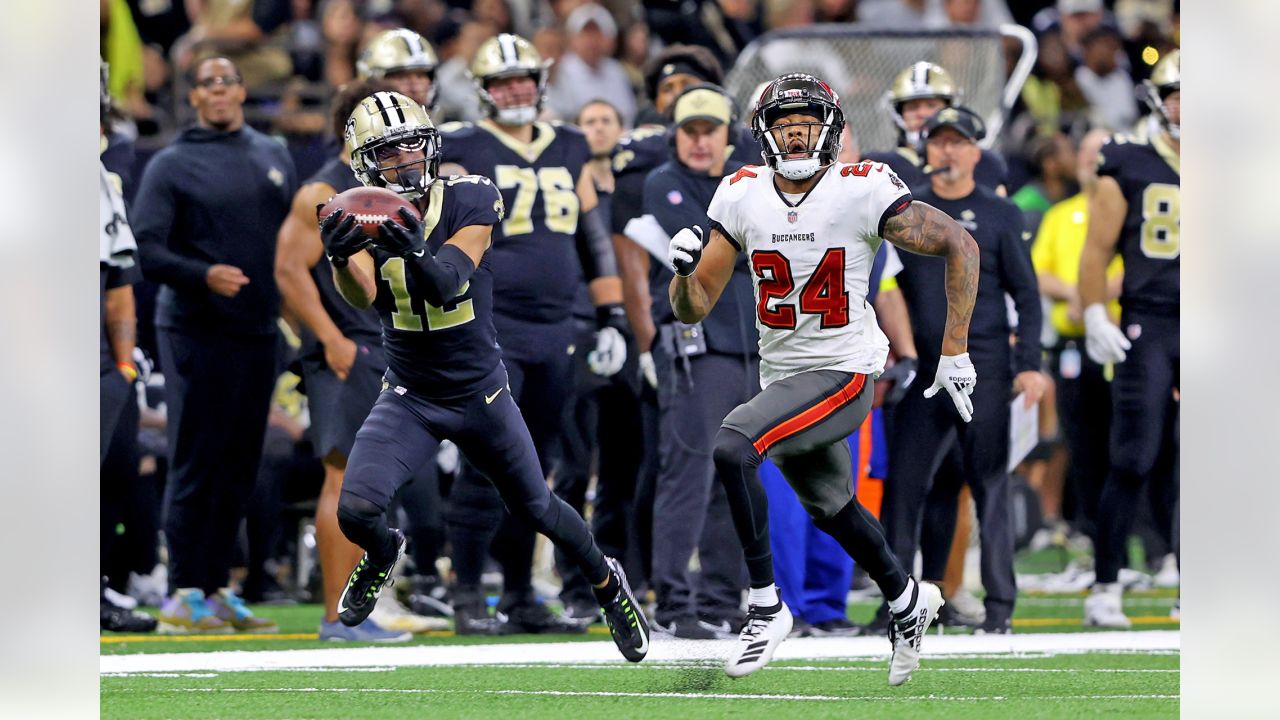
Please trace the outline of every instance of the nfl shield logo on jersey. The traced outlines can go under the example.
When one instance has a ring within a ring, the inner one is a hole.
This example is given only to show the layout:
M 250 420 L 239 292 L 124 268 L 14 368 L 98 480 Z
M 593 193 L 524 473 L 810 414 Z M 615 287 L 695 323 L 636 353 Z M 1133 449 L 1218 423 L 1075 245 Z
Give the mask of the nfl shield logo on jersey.
M 798 211 L 792 210 L 787 213 L 787 221 L 792 224 L 796 223 L 798 220 Z

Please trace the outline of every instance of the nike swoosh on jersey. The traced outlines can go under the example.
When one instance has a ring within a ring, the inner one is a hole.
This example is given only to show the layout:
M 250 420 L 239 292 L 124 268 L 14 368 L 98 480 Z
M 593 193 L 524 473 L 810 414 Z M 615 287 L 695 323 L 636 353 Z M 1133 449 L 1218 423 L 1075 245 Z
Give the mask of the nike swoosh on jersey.
M 486 395 L 485 398 L 486 404 L 491 404 L 498 396 L 502 392 L 503 388 L 500 388 L 491 395 Z

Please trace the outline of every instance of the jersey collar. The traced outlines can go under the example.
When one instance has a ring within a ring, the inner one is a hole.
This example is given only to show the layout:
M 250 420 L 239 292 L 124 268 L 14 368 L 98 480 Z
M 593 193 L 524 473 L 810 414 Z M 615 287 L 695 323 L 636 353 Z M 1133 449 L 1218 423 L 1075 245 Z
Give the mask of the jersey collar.
M 520 142 L 502 130 L 491 120 L 486 118 L 479 121 L 476 125 L 494 136 L 501 143 L 530 163 L 535 162 L 540 155 L 555 140 L 555 131 L 549 123 L 539 121 L 534 123 L 535 130 L 533 140 L 528 144 Z
M 774 179 L 771 179 L 770 183 L 778 197 L 786 207 L 791 208 L 799 207 L 825 180 L 837 163 L 833 163 L 820 170 L 822 174 L 816 182 L 793 204 L 780 189 Z
M 445 181 L 437 178 L 431 185 L 426 195 L 427 204 L 422 218 L 425 239 L 429 238 L 441 219 L 442 213 Z
M 1180 154 L 1172 148 L 1165 139 L 1163 133 L 1160 133 L 1151 138 L 1151 145 L 1170 167 L 1180 176 Z

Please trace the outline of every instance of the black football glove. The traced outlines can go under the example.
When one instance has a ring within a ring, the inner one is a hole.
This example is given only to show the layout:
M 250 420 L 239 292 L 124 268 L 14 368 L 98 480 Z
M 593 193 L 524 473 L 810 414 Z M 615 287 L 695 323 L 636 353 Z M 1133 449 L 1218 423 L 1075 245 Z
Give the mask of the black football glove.
M 403 222 L 398 223 L 390 219 L 383 222 L 379 228 L 379 238 L 374 241 L 374 245 L 389 253 L 403 257 L 414 256 L 420 257 L 425 253 L 426 247 L 423 223 L 405 208 L 400 208 L 398 212 Z
M 327 258 L 332 265 L 337 268 L 346 267 L 349 258 L 372 243 L 371 239 L 366 236 L 361 227 L 357 225 L 354 215 L 340 211 L 335 211 L 320 221 L 319 227 Z
M 888 406 L 898 403 L 906 394 L 916 377 L 917 373 L 917 359 L 912 357 L 903 357 L 897 359 L 894 365 L 887 370 L 878 378 L 878 382 L 893 382 L 892 386 L 887 391 L 883 399 L 883 405 Z

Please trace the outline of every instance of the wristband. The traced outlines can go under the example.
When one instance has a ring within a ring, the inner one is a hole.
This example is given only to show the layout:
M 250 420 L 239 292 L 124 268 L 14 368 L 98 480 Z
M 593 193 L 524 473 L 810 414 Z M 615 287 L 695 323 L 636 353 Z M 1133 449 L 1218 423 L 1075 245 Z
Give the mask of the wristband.
M 135 381 L 139 377 L 139 372 L 136 366 L 130 362 L 121 362 L 116 365 L 117 369 L 121 371 L 126 375 L 129 382 Z
M 337 269 L 341 269 L 347 266 L 349 261 L 347 257 L 329 257 L 328 259 L 331 266 Z

